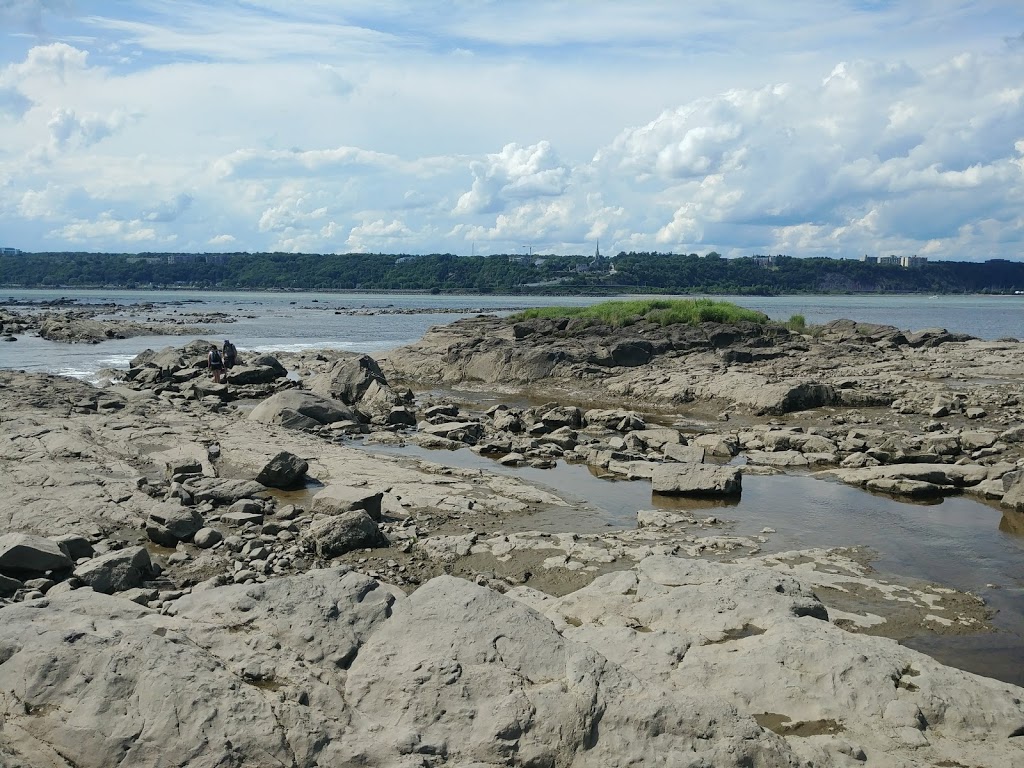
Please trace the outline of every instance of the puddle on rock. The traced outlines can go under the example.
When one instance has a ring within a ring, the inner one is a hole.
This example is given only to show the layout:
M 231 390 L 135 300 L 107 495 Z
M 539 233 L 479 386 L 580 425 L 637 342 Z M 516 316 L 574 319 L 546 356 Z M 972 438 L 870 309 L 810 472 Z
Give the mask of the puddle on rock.
M 863 548 L 873 554 L 872 567 L 882 577 L 887 574 L 949 586 L 981 597 L 993 613 L 994 633 L 963 636 L 926 635 L 901 641 L 952 666 L 1020 685 L 1024 684 L 1024 667 L 1018 663 L 1024 651 L 1024 579 L 1019 568 L 1024 559 L 1024 515 L 1003 512 L 970 497 L 952 496 L 930 505 L 909 503 L 808 474 L 744 475 L 742 495 L 734 499 L 692 499 L 652 495 L 650 480 L 603 480 L 585 465 L 560 462 L 552 469 L 510 468 L 467 450 L 436 452 L 416 446 L 366 445 L 354 440 L 350 445 L 364 450 L 516 477 L 554 490 L 573 506 L 540 512 L 515 524 L 553 532 L 597 533 L 615 528 L 635 528 L 637 511 L 657 507 L 707 513 L 728 522 L 730 534 L 763 538 L 762 551 L 767 554 L 810 548 Z
M 837 721 L 829 719 L 793 722 L 788 716 L 776 713 L 767 712 L 753 715 L 754 719 L 761 727 L 783 736 L 804 737 L 836 734 L 845 731 L 844 726 Z
M 766 630 L 751 624 L 744 624 L 742 628 L 724 630 L 722 638 L 710 642 L 709 645 L 722 644 L 764 634 Z

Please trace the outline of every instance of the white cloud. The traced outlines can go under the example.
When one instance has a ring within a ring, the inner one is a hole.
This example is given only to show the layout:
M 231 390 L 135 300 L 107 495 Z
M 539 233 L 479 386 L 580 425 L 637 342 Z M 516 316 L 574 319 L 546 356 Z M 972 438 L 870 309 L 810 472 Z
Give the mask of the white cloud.
M 48 45 L 36 46 L 30 49 L 24 61 L 8 66 L 3 74 L 4 81 L 25 80 L 36 78 L 50 78 L 63 83 L 69 75 L 82 71 L 87 67 L 88 52 L 64 43 L 54 43 Z
M 287 178 L 303 175 L 329 174 L 348 171 L 397 168 L 402 162 L 395 156 L 360 149 L 356 147 L 338 147 L 332 149 L 303 151 L 255 150 L 251 149 L 239 150 L 217 160 L 214 165 L 214 172 L 221 178 L 226 179 L 246 177 L 253 178 L 263 178 L 277 176 Z
M 425 8 L 407 0 L 292 3 L 270 0 L 231 5 L 196 2 L 123 4 L 73 18 L 61 3 L 0 1 L 0 19 L 31 30 L 0 50 L 0 231 L 25 250 L 89 247 L 128 250 L 139 244 L 175 242 L 183 250 L 222 246 L 244 250 L 390 250 L 468 252 L 478 242 L 493 252 L 529 246 L 569 252 L 638 248 L 737 254 L 756 252 L 846 256 L 880 252 L 929 253 L 934 258 L 1021 257 L 1024 184 L 1024 76 L 1024 7 L 1007 0 L 955 4 L 926 0 L 926 13 L 903 4 L 833 1 L 727 6 L 720 3 L 592 0 L 585 14 L 563 2 L 446 3 Z
M 283 199 L 278 204 L 264 210 L 258 221 L 258 228 L 260 232 L 282 232 L 306 227 L 311 223 L 325 218 L 328 212 L 326 207 L 311 208 L 309 195 L 298 194 Z
M 59 152 L 71 145 L 88 147 L 112 135 L 132 118 L 125 113 L 118 111 L 106 117 L 95 114 L 78 115 L 71 109 L 57 109 L 47 123 L 51 148 Z
M 480 213 L 493 213 L 503 211 L 511 201 L 540 196 L 557 196 L 566 190 L 571 171 L 560 163 L 550 144 L 545 140 L 534 145 L 522 147 L 514 143 L 506 145 L 500 153 L 487 155 L 486 159 L 470 163 L 470 169 L 475 178 L 471 189 L 460 197 L 453 212 L 457 215 Z
M 48 236 L 63 239 L 73 243 L 83 243 L 94 242 L 97 248 L 108 248 L 107 243 L 122 242 L 132 244 L 154 241 L 158 239 L 156 230 L 137 220 L 127 221 L 115 219 L 109 215 L 105 215 L 96 220 L 90 221 L 78 220 L 59 229 L 51 231 Z

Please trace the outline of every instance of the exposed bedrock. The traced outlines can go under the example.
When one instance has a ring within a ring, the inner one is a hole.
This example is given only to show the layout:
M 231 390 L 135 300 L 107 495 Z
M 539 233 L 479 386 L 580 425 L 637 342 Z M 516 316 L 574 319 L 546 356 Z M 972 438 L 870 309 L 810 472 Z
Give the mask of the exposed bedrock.
M 448 384 L 487 384 L 501 387 L 575 390 L 593 398 L 610 397 L 640 403 L 679 403 L 713 401 L 763 415 L 776 415 L 826 406 L 849 407 L 888 406 L 912 389 L 894 373 L 901 370 L 924 372 L 921 367 L 940 349 L 950 371 L 963 361 L 973 368 L 981 351 L 1004 349 L 1008 342 L 981 342 L 965 335 L 933 329 L 912 333 L 891 327 L 840 320 L 829 323 L 812 334 L 797 334 L 777 325 L 703 323 L 698 326 L 663 326 L 642 322 L 622 328 L 544 319 L 519 322 L 493 317 L 478 317 L 431 329 L 420 342 L 388 353 L 381 367 L 391 379 Z

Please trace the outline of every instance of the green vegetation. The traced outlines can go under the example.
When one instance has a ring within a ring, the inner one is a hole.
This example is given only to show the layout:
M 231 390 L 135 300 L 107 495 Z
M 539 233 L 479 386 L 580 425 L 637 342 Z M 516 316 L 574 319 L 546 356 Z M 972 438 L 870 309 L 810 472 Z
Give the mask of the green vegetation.
M 588 323 L 622 327 L 642 321 L 651 322 L 663 326 L 678 324 L 694 325 L 703 322 L 734 323 L 744 321 L 762 324 L 770 322 L 768 317 L 762 313 L 741 307 L 732 303 L 707 299 L 689 300 L 657 300 L 613 301 L 582 307 L 551 307 L 531 308 L 512 316 L 515 321 L 537 318 L 571 318 Z
M 785 324 L 788 329 L 795 332 L 802 333 L 806 330 L 806 320 L 804 316 L 800 314 L 796 314 L 791 316 L 789 320 Z
M 0 286 L 35 288 L 81 288 L 94 287 L 219 289 L 234 290 L 305 290 L 414 291 L 469 294 L 592 295 L 654 294 L 771 295 L 807 293 L 845 294 L 854 293 L 1009 293 L 1024 290 L 1024 263 L 995 259 L 985 262 L 930 262 L 911 268 L 852 260 L 779 256 L 726 259 L 715 253 L 705 255 L 628 252 L 611 258 L 580 255 L 561 256 L 512 254 L 487 256 L 360 254 L 217 253 L 203 254 L 159 253 L 121 254 L 83 253 L 28 253 L 0 256 Z

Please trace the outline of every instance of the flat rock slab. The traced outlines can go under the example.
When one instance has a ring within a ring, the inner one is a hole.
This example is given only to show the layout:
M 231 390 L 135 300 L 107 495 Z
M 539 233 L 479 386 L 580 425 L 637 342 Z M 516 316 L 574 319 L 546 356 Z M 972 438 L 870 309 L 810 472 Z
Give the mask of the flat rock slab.
M 668 495 L 701 496 L 732 496 L 741 494 L 741 472 L 738 467 L 722 466 L 706 464 L 676 463 L 668 463 L 655 465 L 652 478 L 652 492 Z
M 239 527 L 249 524 L 261 524 L 265 516 L 261 513 L 230 511 L 221 515 L 221 521 L 230 526 Z
M 864 486 L 870 481 L 888 479 L 902 479 L 958 488 L 973 486 L 987 479 L 989 471 L 987 467 L 975 464 L 912 464 L 897 464 L 851 469 L 830 470 L 826 473 L 848 483 Z

